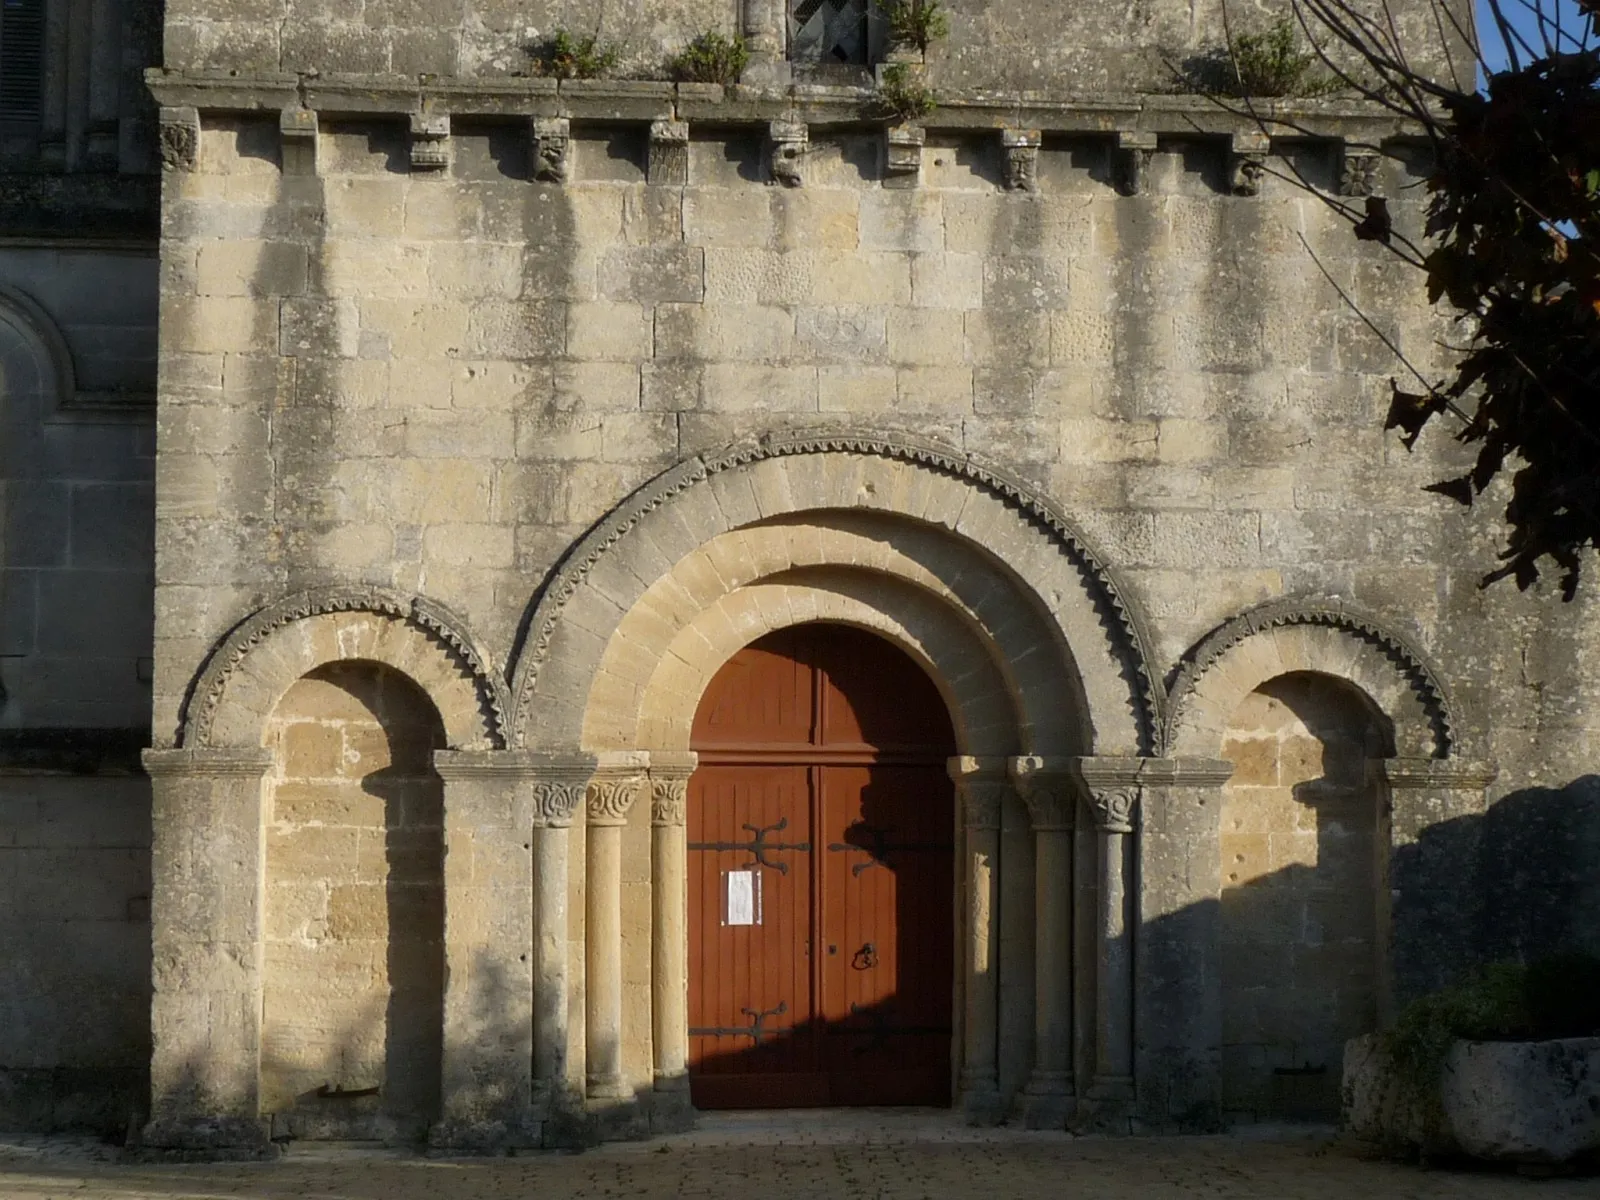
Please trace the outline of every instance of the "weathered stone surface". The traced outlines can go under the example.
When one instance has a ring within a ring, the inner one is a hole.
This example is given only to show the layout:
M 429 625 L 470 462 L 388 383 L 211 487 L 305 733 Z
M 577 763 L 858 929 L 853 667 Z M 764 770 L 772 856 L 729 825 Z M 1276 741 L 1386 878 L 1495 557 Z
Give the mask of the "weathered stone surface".
M 1451 1053 L 1442 1090 L 1444 1110 L 1454 1138 L 1465 1152 L 1481 1158 L 1512 1162 L 1562 1164 L 1600 1151 L 1600 1037 L 1523 1043 L 1459 1043 Z

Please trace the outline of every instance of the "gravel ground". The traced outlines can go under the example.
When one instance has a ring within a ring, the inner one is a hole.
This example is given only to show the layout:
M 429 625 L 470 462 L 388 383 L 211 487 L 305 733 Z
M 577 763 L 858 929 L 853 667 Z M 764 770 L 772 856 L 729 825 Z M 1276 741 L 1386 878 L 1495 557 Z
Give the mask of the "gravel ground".
M 642 1143 L 608 1145 L 588 1152 L 485 1160 L 437 1160 L 391 1151 L 336 1145 L 299 1146 L 270 1164 L 121 1165 L 115 1148 L 80 1139 L 0 1139 L 0 1198 L 140 1200 L 247 1196 L 289 1200 L 420 1200 L 437 1197 L 486 1200 L 532 1197 L 693 1197 L 770 1200 L 792 1197 L 894 1198 L 967 1197 L 1089 1197 L 1105 1200 L 1248 1197 L 1275 1200 L 1394 1200 L 1600 1197 L 1600 1178 L 1531 1179 L 1505 1173 L 1428 1170 L 1365 1159 L 1340 1144 L 1328 1130 L 1259 1130 L 1223 1137 L 1108 1139 L 962 1127 L 946 1113 L 858 1110 L 845 1113 L 722 1114 L 704 1117 L 696 1132 Z

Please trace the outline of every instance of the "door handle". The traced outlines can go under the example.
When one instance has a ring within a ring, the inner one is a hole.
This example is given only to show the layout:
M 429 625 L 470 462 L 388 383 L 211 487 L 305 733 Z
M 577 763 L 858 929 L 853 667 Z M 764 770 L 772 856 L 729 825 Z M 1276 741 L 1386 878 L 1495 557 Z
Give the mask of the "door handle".
M 874 943 L 869 941 L 863 944 L 852 957 L 851 964 L 852 968 L 859 971 L 871 969 L 876 966 L 878 962 Z

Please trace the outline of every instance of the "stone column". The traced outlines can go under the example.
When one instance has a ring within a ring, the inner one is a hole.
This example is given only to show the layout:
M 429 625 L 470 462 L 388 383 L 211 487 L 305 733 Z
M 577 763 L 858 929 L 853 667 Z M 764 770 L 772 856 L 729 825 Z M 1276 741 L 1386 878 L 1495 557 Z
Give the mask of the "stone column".
M 741 0 L 740 11 L 743 35 L 750 55 L 741 81 L 756 86 L 786 85 L 790 78 L 786 56 L 787 35 L 786 30 L 787 14 L 785 0 Z
M 1078 789 L 1067 760 L 1026 757 L 1011 760 L 1011 773 L 1029 810 L 1035 832 L 1035 1065 L 1026 1089 L 1025 1124 L 1030 1128 L 1063 1128 L 1075 1106 L 1073 1073 L 1072 1016 L 1073 957 L 1072 952 L 1073 840 Z
M 650 756 L 652 935 L 652 1017 L 654 1090 L 657 1094 L 651 1120 L 653 1131 L 683 1126 L 693 1116 L 688 1094 L 688 970 L 686 801 L 688 782 L 697 762 L 696 754 L 655 751 Z
M 1482 843 L 1488 789 L 1499 773 L 1493 765 L 1452 759 L 1392 758 L 1375 763 L 1390 794 L 1386 887 L 1380 878 L 1379 935 L 1380 1015 L 1390 1020 L 1400 1004 L 1447 985 L 1476 960 L 1475 936 L 1480 924 L 1481 891 L 1475 884 Z
M 646 755 L 634 752 L 603 754 L 586 791 L 587 830 L 585 895 L 587 916 L 585 952 L 586 1090 L 590 1099 L 619 1100 L 629 1095 L 622 1071 L 622 968 L 621 883 L 622 833 L 628 814 L 645 785 Z
M 265 864 L 263 809 L 263 783 L 274 761 L 271 750 L 251 748 L 146 749 L 142 760 L 152 780 L 152 892 L 151 1111 L 142 1137 L 146 1145 L 202 1152 L 210 1156 L 264 1156 L 273 1152 L 268 1121 L 259 1112 Z
M 964 832 L 963 879 L 966 943 L 961 957 L 964 974 L 963 1060 L 960 1078 L 960 1105 L 971 1124 L 995 1124 L 1005 1116 L 998 1088 L 997 1053 L 999 978 L 999 851 L 1002 803 L 1010 790 L 1004 758 L 955 757 L 948 761 L 948 771 L 955 785 Z
M 593 756 L 545 756 L 530 767 L 520 786 L 527 799 L 518 801 L 532 821 L 533 873 L 533 1081 L 546 1110 L 581 1107 L 581 1097 L 567 1095 L 569 1031 L 569 931 L 568 912 L 570 829 L 596 765 Z
M 435 752 L 434 765 L 444 784 L 445 987 L 441 1118 L 429 1135 L 434 1147 L 486 1152 L 541 1145 L 541 1115 L 536 1109 L 531 1070 L 534 1038 L 534 904 L 532 858 L 532 796 L 523 783 L 540 759 L 518 751 Z
M 1129 1101 L 1133 1094 L 1132 1027 L 1133 958 L 1127 907 L 1127 839 L 1133 834 L 1140 796 L 1138 786 L 1092 789 L 1088 797 L 1098 833 L 1099 857 L 1099 908 L 1096 943 L 1098 966 L 1096 997 L 1099 1018 L 1096 1031 L 1096 1072 L 1091 1097 L 1099 1103 Z

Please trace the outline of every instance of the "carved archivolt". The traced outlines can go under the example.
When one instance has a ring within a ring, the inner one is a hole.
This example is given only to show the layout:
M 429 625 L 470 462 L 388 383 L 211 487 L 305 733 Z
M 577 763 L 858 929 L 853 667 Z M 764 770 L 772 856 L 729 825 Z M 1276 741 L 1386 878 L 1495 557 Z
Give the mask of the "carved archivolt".
M 1150 669 L 1149 638 L 1140 615 L 1124 595 L 1101 556 L 1068 518 L 1046 498 L 1012 475 L 951 448 L 902 436 L 863 432 L 810 433 L 788 432 L 740 443 L 719 454 L 695 457 L 667 471 L 639 489 L 577 545 L 543 592 L 531 617 L 513 680 L 512 730 L 527 731 L 536 688 L 567 604 L 600 563 L 645 517 L 682 494 L 720 474 L 766 460 L 811 455 L 839 454 L 878 457 L 907 463 L 961 480 L 991 495 L 1047 537 L 1077 569 L 1104 626 L 1134 702 L 1142 744 L 1153 745 L 1162 726 L 1165 699 Z
M 1374 617 L 1337 601 L 1282 599 L 1250 609 L 1217 628 L 1186 655 L 1174 679 L 1167 698 L 1165 732 L 1162 740 L 1164 752 L 1174 752 L 1194 694 L 1207 673 L 1231 650 L 1257 635 L 1295 627 L 1310 627 L 1337 631 L 1377 650 L 1416 697 L 1429 724 L 1434 757 L 1449 758 L 1457 749 L 1455 707 L 1437 671 L 1421 648 Z
M 467 634 L 465 624 L 446 608 L 424 598 L 403 595 L 375 587 L 333 588 L 297 594 L 264 608 L 236 627 L 212 654 L 191 689 L 178 733 L 181 747 L 210 745 L 230 685 L 253 653 L 275 633 L 295 623 L 332 614 L 367 613 L 405 624 L 436 648 L 438 654 L 470 682 L 475 696 L 477 736 L 469 740 L 488 744 L 488 748 L 504 748 L 505 694 L 488 657 Z M 451 741 L 467 741 L 462 730 Z

